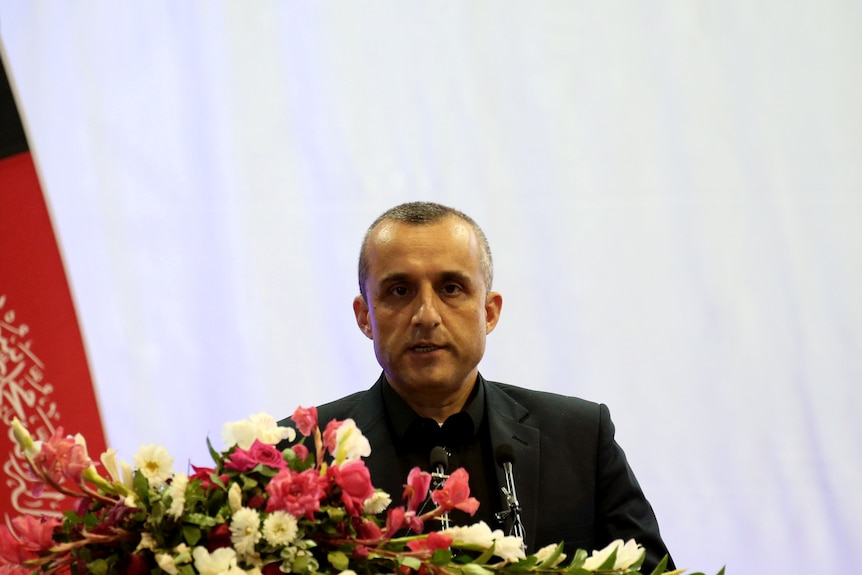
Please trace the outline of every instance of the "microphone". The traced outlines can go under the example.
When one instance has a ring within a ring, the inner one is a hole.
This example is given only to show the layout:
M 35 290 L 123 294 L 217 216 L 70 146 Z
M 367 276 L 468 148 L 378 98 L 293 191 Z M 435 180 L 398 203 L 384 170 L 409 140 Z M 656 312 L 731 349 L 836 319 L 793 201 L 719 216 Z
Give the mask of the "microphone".
M 430 453 L 430 463 L 432 471 L 432 482 L 430 486 L 430 491 L 434 491 L 442 486 L 448 476 L 446 474 L 448 466 L 448 459 L 449 455 L 445 448 L 441 446 L 435 446 Z M 448 513 L 444 513 L 440 518 L 442 530 L 450 528 L 450 523 Z
M 526 548 L 526 539 L 524 527 L 521 518 L 521 508 L 516 493 L 513 470 L 513 465 L 515 458 L 514 447 L 510 444 L 501 444 L 496 447 L 495 452 L 495 461 L 503 468 L 506 483 L 506 487 L 500 488 L 505 496 L 508 510 L 496 514 L 497 519 L 503 521 L 510 517 L 513 519 L 510 534 L 521 538 L 522 544 L 522 548 Z

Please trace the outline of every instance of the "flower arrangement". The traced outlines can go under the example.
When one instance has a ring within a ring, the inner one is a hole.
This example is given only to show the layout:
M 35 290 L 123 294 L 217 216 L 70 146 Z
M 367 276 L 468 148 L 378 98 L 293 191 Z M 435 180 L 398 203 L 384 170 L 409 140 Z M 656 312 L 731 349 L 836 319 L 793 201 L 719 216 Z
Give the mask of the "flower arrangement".
M 133 457 L 134 466 L 119 460 L 112 448 L 100 457 L 103 474 L 90 459 L 83 437 L 65 437 L 59 427 L 51 437 L 37 442 L 16 419 L 13 424 L 14 435 L 41 489 L 50 488 L 74 498 L 74 506 L 62 519 L 21 515 L 0 526 L 0 575 L 42 573 L 213 575 L 339 574 L 470 575 L 557 573 L 570 575 L 639 573 L 645 552 L 637 543 L 617 541 L 591 555 L 580 549 L 568 560 L 559 544 L 525 557 L 521 540 L 490 529 L 485 523 L 436 531 L 425 529 L 429 522 L 456 508 L 473 514 L 480 503 L 470 495 L 467 473 L 463 469 L 453 472 L 439 488 L 430 492 L 433 509 L 421 513 L 433 476 L 414 468 L 404 485 L 403 505 L 393 506 L 389 494 L 374 488 L 363 458 L 370 454 L 371 446 L 351 419 L 330 421 L 321 432 L 315 408 L 297 408 L 292 417 L 296 429 L 279 427 L 273 417 L 262 413 L 224 426 L 222 434 L 227 450 L 218 453 L 208 441 L 214 467 L 193 467 L 191 475 L 172 472 L 173 460 L 164 448 L 147 444 Z M 672 575 L 682 571 L 666 572 L 662 562 L 652 575 Z M 285 440 L 291 446 L 281 451 L 276 446 Z

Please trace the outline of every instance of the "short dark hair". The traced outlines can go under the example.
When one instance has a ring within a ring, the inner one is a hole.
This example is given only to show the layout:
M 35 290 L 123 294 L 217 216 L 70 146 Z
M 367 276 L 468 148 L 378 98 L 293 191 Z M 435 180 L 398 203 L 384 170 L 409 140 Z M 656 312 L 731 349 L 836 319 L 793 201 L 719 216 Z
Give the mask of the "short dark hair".
M 367 243 L 372 232 L 383 221 L 397 221 L 417 225 L 424 225 L 438 222 L 448 217 L 457 217 L 471 226 L 479 242 L 481 249 L 480 262 L 482 269 L 486 290 L 490 291 L 493 278 L 493 262 L 490 248 L 487 238 L 481 228 L 473 219 L 462 212 L 453 208 L 432 202 L 407 202 L 389 209 L 374 220 L 365 233 L 360 250 L 358 269 L 358 278 L 360 292 L 363 298 L 367 297 L 365 284 L 368 274 L 369 263 L 366 253 Z

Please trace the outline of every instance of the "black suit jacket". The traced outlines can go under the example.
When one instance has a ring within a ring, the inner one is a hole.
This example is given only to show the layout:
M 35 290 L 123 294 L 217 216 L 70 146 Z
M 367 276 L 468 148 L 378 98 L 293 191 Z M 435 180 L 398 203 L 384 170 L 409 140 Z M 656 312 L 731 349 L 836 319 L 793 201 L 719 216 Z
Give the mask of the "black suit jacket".
M 606 406 L 580 399 L 483 380 L 486 388 L 486 410 L 492 447 L 508 443 L 515 449 L 514 476 L 529 553 L 546 545 L 563 541 L 569 556 L 578 548 L 589 550 L 602 548 L 615 539 L 634 539 L 646 548 L 647 556 L 643 570 L 647 574 L 668 551 L 660 536 L 655 516 L 626 460 L 624 453 L 614 440 L 614 427 Z M 385 380 L 382 375 L 373 388 L 318 407 L 320 426 L 333 419 L 352 418 L 371 444 L 373 452 L 365 460 L 375 486 L 384 490 L 396 501 L 400 499 L 406 479 L 393 472 L 397 458 L 384 410 L 381 388 Z M 506 485 L 502 469 L 495 466 L 500 486 Z

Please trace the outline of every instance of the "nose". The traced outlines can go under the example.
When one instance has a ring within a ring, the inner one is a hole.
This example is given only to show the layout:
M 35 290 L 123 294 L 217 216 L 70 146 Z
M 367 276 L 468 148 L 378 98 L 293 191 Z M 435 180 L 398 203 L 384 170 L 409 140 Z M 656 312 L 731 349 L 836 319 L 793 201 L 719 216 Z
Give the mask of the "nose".
M 419 293 L 416 299 L 416 305 L 412 319 L 415 326 L 430 327 L 434 327 L 440 324 L 441 320 L 438 308 L 439 300 L 435 291 L 430 288 L 423 288 Z

